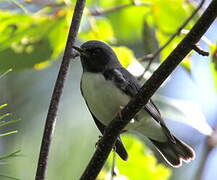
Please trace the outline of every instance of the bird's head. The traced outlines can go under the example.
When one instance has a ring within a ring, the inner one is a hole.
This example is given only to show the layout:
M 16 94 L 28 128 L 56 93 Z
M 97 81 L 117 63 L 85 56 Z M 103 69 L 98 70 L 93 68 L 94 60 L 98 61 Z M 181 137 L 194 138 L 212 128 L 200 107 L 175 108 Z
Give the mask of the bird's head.
M 105 43 L 100 41 L 92 40 L 93 41 L 88 41 L 81 45 L 81 47 L 79 47 L 73 46 L 73 48 L 77 50 L 80 54 L 81 61 L 82 65 L 84 71 L 97 72 L 102 72 L 107 69 L 114 68 L 120 65 L 118 60 L 117 57 L 112 49 L 109 45 Z

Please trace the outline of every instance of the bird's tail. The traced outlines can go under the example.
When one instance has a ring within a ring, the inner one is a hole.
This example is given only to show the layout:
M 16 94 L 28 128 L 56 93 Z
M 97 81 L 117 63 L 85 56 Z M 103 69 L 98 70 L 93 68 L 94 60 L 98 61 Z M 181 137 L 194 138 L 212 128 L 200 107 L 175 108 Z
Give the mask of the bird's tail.
M 179 167 L 182 165 L 182 161 L 187 162 L 188 162 L 194 159 L 195 158 L 195 154 L 193 149 L 189 146 L 174 136 L 174 138 L 175 142 L 171 142 L 173 141 L 168 138 L 168 141 L 166 142 L 159 142 L 155 140 L 150 139 L 157 149 L 168 163 L 169 164 L 173 167 Z
M 119 136 L 115 144 L 115 150 L 118 155 L 123 159 L 121 160 L 127 161 L 128 158 L 128 154 L 122 142 L 120 137 Z

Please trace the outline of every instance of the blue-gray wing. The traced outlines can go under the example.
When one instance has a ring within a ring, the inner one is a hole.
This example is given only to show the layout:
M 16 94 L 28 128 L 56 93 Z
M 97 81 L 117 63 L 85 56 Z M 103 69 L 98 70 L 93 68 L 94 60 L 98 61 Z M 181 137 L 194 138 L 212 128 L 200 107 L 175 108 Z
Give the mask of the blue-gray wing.
M 113 81 L 117 87 L 121 89 L 124 93 L 131 97 L 131 98 L 135 96 L 138 92 L 141 87 L 141 86 L 135 77 L 126 70 L 125 68 L 120 67 L 118 68 L 109 70 L 104 72 L 104 76 L 105 78 Z M 148 100 L 150 101 L 145 105 L 144 109 L 149 113 L 149 115 L 161 125 L 166 135 L 173 141 L 175 141 L 169 130 L 166 126 L 163 119 L 162 118 L 160 112 L 152 100 Z

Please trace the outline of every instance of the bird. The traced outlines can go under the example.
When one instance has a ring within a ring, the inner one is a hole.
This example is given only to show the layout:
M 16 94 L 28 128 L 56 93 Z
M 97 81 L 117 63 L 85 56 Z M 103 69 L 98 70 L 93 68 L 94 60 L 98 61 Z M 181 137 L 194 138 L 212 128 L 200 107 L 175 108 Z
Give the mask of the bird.
M 120 111 L 137 93 L 141 87 L 141 86 L 137 79 L 121 65 L 114 51 L 107 43 L 97 40 L 91 40 L 82 44 L 80 47 L 74 45 L 72 48 L 79 52 L 83 72 L 81 76 L 80 87 L 82 95 L 99 131 L 103 134 L 106 127 L 115 117 Z M 139 134 L 144 137 L 147 137 L 153 144 L 168 164 L 173 167 L 180 167 L 183 161 L 185 162 L 189 162 L 195 158 L 195 152 L 191 147 L 173 135 L 168 128 L 161 116 L 160 111 L 151 99 L 150 99 L 146 105 L 138 112 L 128 125 L 124 128 L 123 132 L 130 132 Z M 119 135 L 114 148 L 117 154 L 124 160 L 128 160 L 128 154 Z

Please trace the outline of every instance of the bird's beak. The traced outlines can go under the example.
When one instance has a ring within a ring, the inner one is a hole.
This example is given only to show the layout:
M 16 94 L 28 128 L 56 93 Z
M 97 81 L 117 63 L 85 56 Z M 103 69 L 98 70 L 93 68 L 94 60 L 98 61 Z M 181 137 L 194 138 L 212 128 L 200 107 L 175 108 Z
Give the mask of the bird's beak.
M 81 48 L 76 46 L 73 46 L 71 47 L 80 53 L 80 55 L 84 55 L 85 56 L 86 55 L 85 51 Z

